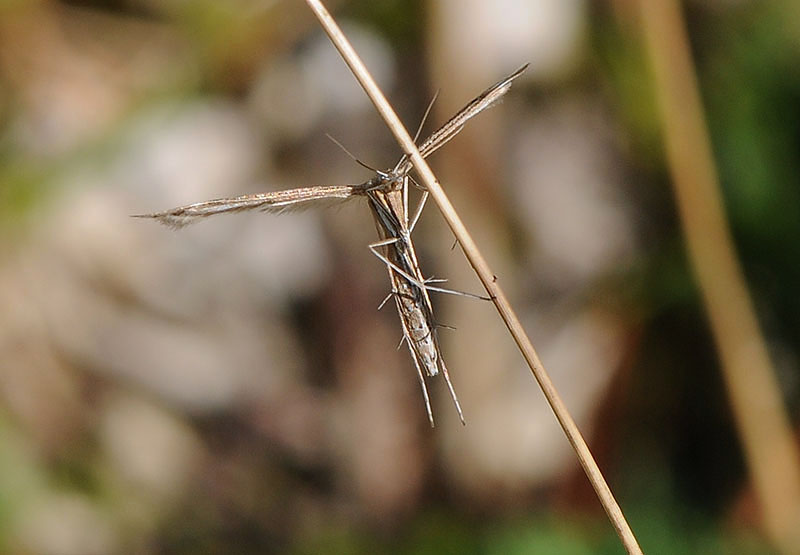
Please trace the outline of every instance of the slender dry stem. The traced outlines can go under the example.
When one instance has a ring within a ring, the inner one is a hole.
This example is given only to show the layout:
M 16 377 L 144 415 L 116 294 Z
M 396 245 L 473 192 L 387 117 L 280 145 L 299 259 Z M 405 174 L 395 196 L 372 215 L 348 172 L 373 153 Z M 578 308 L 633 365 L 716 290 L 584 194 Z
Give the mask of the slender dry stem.
M 627 551 L 631 553 L 642 553 L 640 548 L 612 493 L 600 471 L 586 443 L 549 377 L 514 311 L 490 268 L 407 131 L 389 104 L 365 66 L 320 0 L 306 0 L 328 35 L 392 132 L 404 151 L 411 159 L 423 183 L 435 201 L 463 249 L 465 254 L 493 301 L 500 315 L 516 342 L 574 450 L 584 470 Z
M 720 190 L 680 5 L 674 0 L 640 0 L 642 24 L 655 81 L 669 166 L 673 180 L 673 186 L 690 257 L 702 295 L 721 361 L 722 371 L 750 473 L 761 505 L 764 524 L 769 536 L 784 553 L 800 553 L 800 459 L 765 342 L 761 333 L 725 217 Z

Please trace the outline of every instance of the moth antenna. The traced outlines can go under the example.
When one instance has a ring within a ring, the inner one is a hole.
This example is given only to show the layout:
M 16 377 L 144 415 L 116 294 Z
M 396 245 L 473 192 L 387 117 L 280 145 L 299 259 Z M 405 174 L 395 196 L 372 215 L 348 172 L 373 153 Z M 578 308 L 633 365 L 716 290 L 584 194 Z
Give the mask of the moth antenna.
M 329 134 L 325 133 L 326 137 L 339 147 L 346 154 L 354 161 L 358 164 L 367 169 L 373 172 L 380 173 L 380 171 L 370 166 L 359 159 L 353 154 L 339 141 Z

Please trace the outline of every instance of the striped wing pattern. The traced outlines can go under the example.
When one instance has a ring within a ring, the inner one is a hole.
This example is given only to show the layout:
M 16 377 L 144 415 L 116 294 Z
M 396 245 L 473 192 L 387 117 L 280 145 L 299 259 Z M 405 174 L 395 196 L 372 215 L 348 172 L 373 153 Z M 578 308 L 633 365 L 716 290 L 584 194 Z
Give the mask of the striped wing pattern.
M 256 210 L 275 213 L 324 205 L 347 200 L 364 192 L 362 186 L 346 185 L 329 185 L 308 187 L 272 192 L 244 195 L 236 197 L 216 199 L 175 208 L 160 212 L 138 215 L 133 217 L 150 218 L 155 219 L 161 223 L 173 228 L 181 228 L 193 223 L 200 219 L 219 214 Z

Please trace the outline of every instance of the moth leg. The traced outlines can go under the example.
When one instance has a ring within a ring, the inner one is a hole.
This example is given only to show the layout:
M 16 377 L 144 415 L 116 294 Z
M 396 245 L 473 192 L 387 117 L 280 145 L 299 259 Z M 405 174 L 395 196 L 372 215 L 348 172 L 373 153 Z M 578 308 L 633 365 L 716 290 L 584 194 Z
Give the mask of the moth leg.
M 435 427 L 434 419 L 429 395 L 424 377 L 416 355 L 411 344 L 411 342 L 406 336 L 406 341 L 414 361 L 423 395 L 424 400 L 429 421 L 432 428 Z M 457 404 L 457 409 L 460 414 L 460 408 Z M 462 420 L 463 422 L 463 415 Z
M 378 306 L 378 310 L 381 310 L 386 303 L 396 294 L 396 290 L 392 290 L 382 301 Z
M 400 238 L 393 238 L 368 245 L 369 250 L 390 268 L 398 274 L 419 288 L 422 289 L 426 288 L 426 285 L 402 269 L 377 250 L 380 247 L 390 245 L 400 241 Z
M 443 375 L 447 385 L 449 392 L 459 416 L 462 425 L 466 425 L 462 410 L 458 399 L 451 381 L 450 379 L 448 370 L 443 360 L 440 356 L 440 361 Z
M 416 209 L 413 217 L 409 226 L 409 233 L 413 232 L 414 229 L 420 217 L 428 198 L 429 194 L 425 189 L 422 194 L 420 201 Z
M 427 279 L 424 286 L 426 290 L 460 296 L 474 299 L 487 301 L 491 301 L 493 299 L 490 297 L 484 296 L 472 293 L 451 289 L 443 288 L 435 286 L 427 285 Z

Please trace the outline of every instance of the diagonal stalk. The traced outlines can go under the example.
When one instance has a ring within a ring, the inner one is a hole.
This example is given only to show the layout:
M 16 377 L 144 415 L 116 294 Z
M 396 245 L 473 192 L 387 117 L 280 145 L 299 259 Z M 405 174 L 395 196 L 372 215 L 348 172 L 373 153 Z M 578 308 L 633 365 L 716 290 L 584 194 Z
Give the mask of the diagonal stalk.
M 607 514 L 628 553 L 639 554 L 641 550 L 624 516 L 578 428 L 545 370 L 532 344 L 488 264 L 484 258 L 407 131 L 357 54 L 332 17 L 320 0 L 305 0 L 341 55 L 416 169 L 424 185 L 436 203 L 461 246 L 467 258 L 489 294 L 506 326 L 510 332 L 544 394 Z

